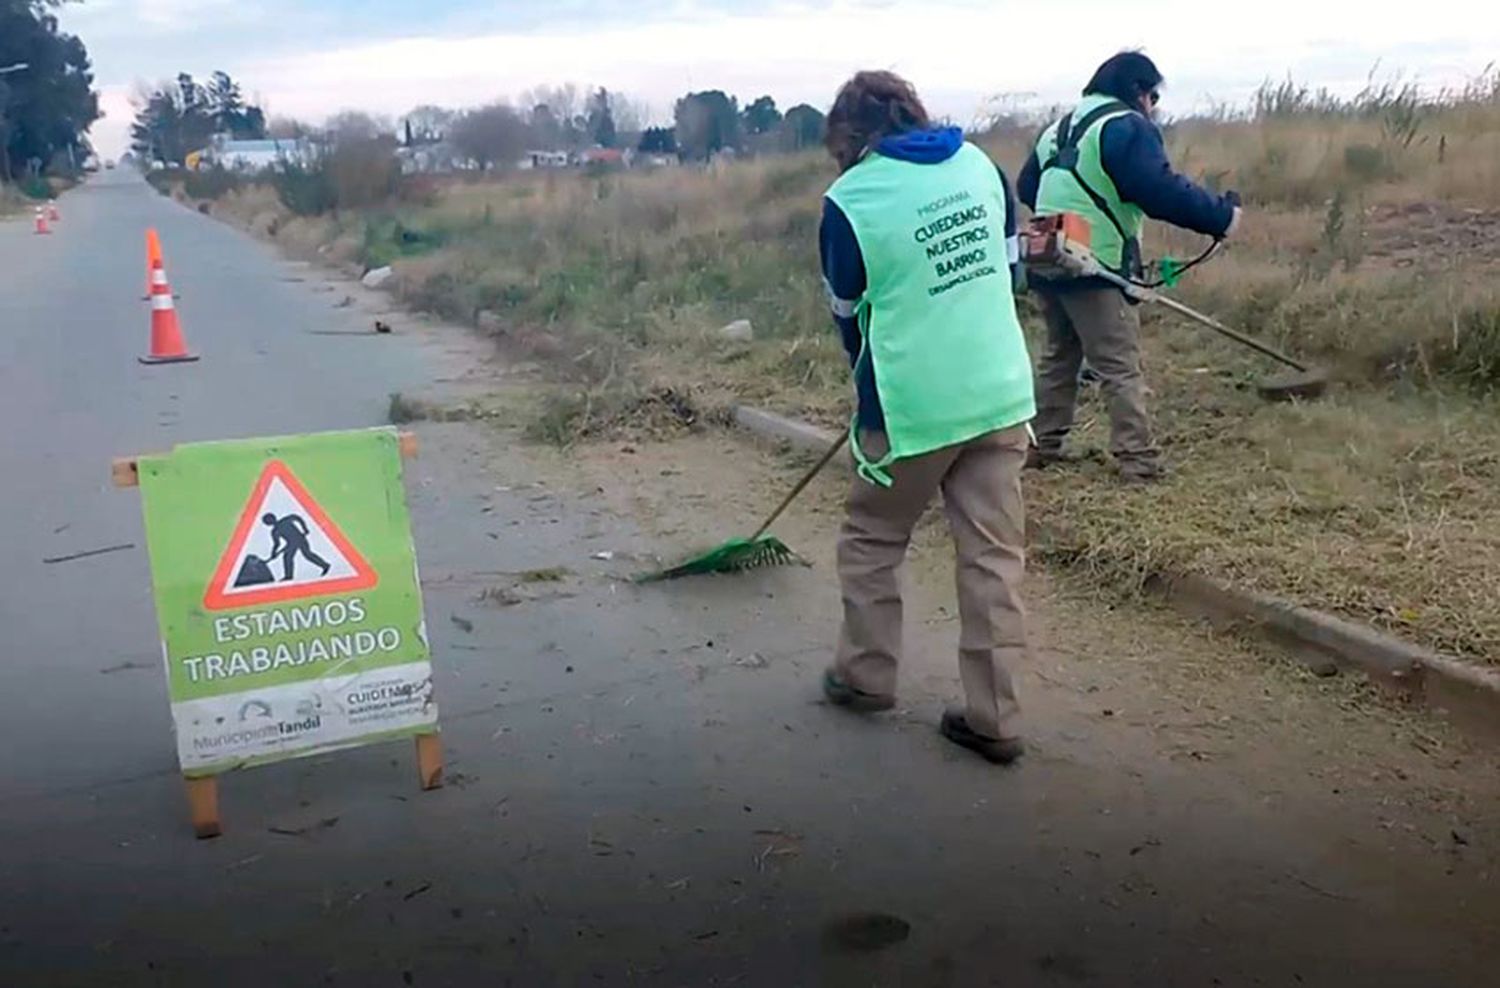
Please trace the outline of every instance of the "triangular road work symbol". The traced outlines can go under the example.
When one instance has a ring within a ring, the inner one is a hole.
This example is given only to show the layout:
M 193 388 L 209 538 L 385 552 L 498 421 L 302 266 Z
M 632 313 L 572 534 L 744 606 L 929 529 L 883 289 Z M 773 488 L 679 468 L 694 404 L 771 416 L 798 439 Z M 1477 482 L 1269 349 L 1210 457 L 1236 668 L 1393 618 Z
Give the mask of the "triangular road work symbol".
M 204 606 L 211 611 L 279 603 L 372 588 L 379 582 L 375 572 L 282 461 L 273 460 L 266 465 L 248 500 L 204 595 Z

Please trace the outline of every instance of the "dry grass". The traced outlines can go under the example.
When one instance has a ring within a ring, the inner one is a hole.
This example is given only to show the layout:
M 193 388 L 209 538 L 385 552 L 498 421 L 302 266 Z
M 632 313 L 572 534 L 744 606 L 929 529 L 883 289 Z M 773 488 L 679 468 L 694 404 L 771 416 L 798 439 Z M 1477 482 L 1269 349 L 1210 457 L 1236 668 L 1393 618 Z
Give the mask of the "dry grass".
M 1174 473 L 1167 482 L 1146 491 L 1115 484 L 1102 457 L 1074 469 L 1047 471 L 1029 478 L 1032 516 L 1053 535 L 1040 547 L 1045 556 L 1088 570 L 1111 585 L 1135 591 L 1155 572 L 1192 569 L 1385 627 L 1434 647 L 1474 658 L 1500 658 L 1500 496 L 1500 420 L 1495 403 L 1436 393 L 1387 394 L 1345 389 L 1322 401 L 1301 405 L 1265 405 L 1247 386 L 1254 370 L 1240 360 L 1223 370 L 1189 363 L 1157 364 L 1182 343 L 1165 337 L 1193 331 L 1164 325 L 1149 335 L 1158 419 Z M 1085 450 L 1107 448 L 1107 415 L 1095 394 L 1081 408 L 1076 442 Z
M 1147 366 L 1174 479 L 1149 493 L 1117 488 L 1103 462 L 1039 476 L 1031 485 L 1035 516 L 1071 533 L 1043 551 L 1129 589 L 1160 568 L 1188 567 L 1387 627 L 1458 654 L 1500 660 L 1500 496 L 1495 485 L 1500 434 L 1490 393 L 1500 379 L 1500 91 L 1490 79 L 1461 104 L 1423 107 L 1386 92 L 1355 106 L 1329 107 L 1282 99 L 1256 121 L 1187 121 L 1168 132 L 1175 162 L 1204 181 L 1244 192 L 1251 209 L 1231 251 L 1194 272 L 1179 290 L 1187 301 L 1335 370 L 1342 383 L 1330 399 L 1312 406 L 1267 406 L 1255 398 L 1251 382 L 1274 367 L 1195 326 L 1145 311 Z M 746 162 L 720 171 L 686 169 L 613 175 L 535 174 L 490 182 L 453 182 L 426 201 L 322 220 L 290 219 L 262 189 L 237 192 L 220 209 L 301 252 L 359 265 L 394 259 L 399 293 L 410 303 L 453 318 L 495 325 L 512 344 L 550 361 L 561 387 L 537 409 L 532 435 L 561 445 L 635 429 L 653 432 L 702 423 L 731 400 L 751 401 L 835 424 L 848 414 L 847 366 L 827 318 L 815 254 L 820 197 L 833 171 L 820 156 Z M 1029 134 L 990 134 L 983 143 L 1013 176 L 1028 153 Z M 1177 231 L 1152 229 L 1146 253 L 1191 256 L 1202 242 Z M 1090 403 L 1079 441 L 1104 447 L 1102 411 Z M 726 341 L 716 328 L 741 317 L 754 321 L 755 341 Z M 1028 325 L 1036 329 L 1034 306 L 1022 299 Z
M 6 217 L 19 215 L 34 208 L 36 202 L 28 198 L 8 184 L 0 183 L 0 217 Z

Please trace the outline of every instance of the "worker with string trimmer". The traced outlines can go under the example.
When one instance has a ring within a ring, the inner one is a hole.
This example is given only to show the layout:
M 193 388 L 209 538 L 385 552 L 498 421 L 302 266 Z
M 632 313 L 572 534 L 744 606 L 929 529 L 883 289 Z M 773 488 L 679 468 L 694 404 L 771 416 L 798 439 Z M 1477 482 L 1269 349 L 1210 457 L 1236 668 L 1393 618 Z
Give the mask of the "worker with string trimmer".
M 1044 130 L 1018 179 L 1017 194 L 1039 216 L 1078 214 L 1088 222 L 1093 253 L 1102 267 L 1131 280 L 1143 277 L 1140 238 L 1147 217 L 1222 240 L 1236 230 L 1242 214 L 1236 194 L 1215 195 L 1172 170 L 1159 131 L 1153 121 L 1164 78 L 1150 58 L 1138 52 L 1123 52 L 1102 63 L 1084 90 L 1084 98 L 1071 112 Z M 1036 370 L 1036 446 L 1029 455 L 1028 465 L 1043 467 L 1068 460 L 1063 445 L 1073 425 L 1080 370 L 1084 360 L 1098 377 L 1108 404 L 1111 427 L 1110 449 L 1123 481 L 1149 484 L 1164 475 L 1161 454 L 1153 435 L 1140 359 L 1139 320 L 1130 297 L 1117 286 L 1100 278 L 1028 272 L 1030 286 L 1040 297 L 1048 334 Z

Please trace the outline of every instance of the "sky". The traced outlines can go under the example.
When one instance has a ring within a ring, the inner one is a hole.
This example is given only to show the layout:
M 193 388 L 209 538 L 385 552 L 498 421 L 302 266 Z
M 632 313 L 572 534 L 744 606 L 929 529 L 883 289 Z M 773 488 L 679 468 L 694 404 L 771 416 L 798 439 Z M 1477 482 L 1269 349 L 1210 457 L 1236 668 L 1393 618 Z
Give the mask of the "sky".
M 97 150 L 112 158 L 127 148 L 132 92 L 185 71 L 200 77 L 226 70 L 271 114 L 317 122 L 343 109 L 360 109 L 395 117 L 424 102 L 460 108 L 518 96 L 534 86 L 571 82 L 622 91 L 644 104 L 656 122 L 668 122 L 674 100 L 690 90 L 722 89 L 746 102 L 768 92 L 783 109 L 804 101 L 825 110 L 840 83 L 858 68 L 890 68 L 912 79 L 932 112 L 967 124 L 988 106 L 1018 104 L 1036 108 L 1071 101 L 1100 61 L 1123 48 L 1143 48 L 1168 77 L 1162 108 L 1173 116 L 1244 101 L 1262 81 L 1287 78 L 1349 94 L 1369 78 L 1414 80 L 1429 90 L 1461 83 L 1500 57 L 1500 21 L 1490 0 L 1430 0 L 1420 6 L 1383 0 L 1263 0 L 1222 6 L 1212 0 L 800 0 L 499 0 L 88 0 L 62 8 L 62 28 L 80 36 L 91 52 L 105 116 L 91 132 Z

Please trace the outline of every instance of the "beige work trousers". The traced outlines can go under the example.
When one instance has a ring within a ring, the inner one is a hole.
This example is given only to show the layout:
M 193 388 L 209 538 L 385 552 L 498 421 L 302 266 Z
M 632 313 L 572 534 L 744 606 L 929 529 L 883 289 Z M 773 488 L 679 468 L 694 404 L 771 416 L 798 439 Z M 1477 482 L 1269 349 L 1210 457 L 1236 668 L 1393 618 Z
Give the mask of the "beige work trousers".
M 1108 407 L 1111 429 L 1110 450 L 1123 473 L 1152 476 L 1160 471 L 1160 457 L 1147 408 L 1145 380 L 1141 368 L 1138 315 L 1116 287 L 1090 288 L 1055 293 L 1039 292 L 1047 333 L 1036 373 L 1037 418 L 1033 422 L 1039 453 L 1058 454 L 1073 425 L 1080 367 L 1084 358 L 1099 376 Z
M 1023 424 L 893 464 L 888 470 L 895 483 L 888 489 L 854 478 L 837 552 L 843 599 L 843 622 L 834 670 L 842 681 L 865 693 L 894 696 L 903 638 L 903 603 L 898 576 L 914 527 L 936 492 L 941 491 L 956 550 L 956 580 L 960 621 L 959 666 L 966 699 L 966 722 L 972 731 L 994 739 L 1019 736 L 1019 710 L 1012 674 L 1027 650 L 1026 620 L 1020 591 L 1024 572 L 1024 508 L 1020 478 L 1029 442 L 1028 430 Z M 860 440 L 868 456 L 878 456 L 885 446 L 884 435 L 868 434 Z

